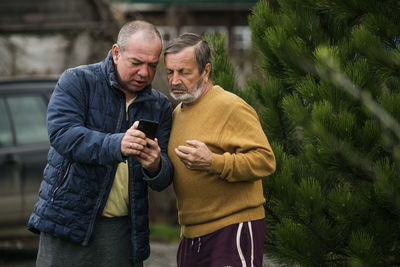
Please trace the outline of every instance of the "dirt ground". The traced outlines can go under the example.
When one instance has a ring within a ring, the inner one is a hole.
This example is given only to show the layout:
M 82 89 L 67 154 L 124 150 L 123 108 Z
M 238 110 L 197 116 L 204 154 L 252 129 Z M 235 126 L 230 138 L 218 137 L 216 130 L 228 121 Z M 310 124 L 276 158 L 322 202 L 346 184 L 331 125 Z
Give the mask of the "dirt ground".
M 144 267 L 176 267 L 176 254 L 178 246 L 178 243 L 174 242 L 170 243 L 156 242 L 151 242 L 151 254 L 148 260 L 144 261 Z M 33 249 L 24 249 L 21 247 L 22 250 L 18 252 L 17 250 L 10 251 L 9 249 L 7 255 L 3 254 L 8 250 L 0 252 L 0 266 L 5 267 L 35 267 L 35 263 L 36 251 Z M 264 258 L 263 267 L 275 267 L 279 266 L 272 261 L 268 259 Z M 3 246 L 0 247 L 4 247 L 4 243 Z
M 27 242 L 24 242 L 24 247 L 21 243 L 17 244 L 12 243 L 8 244 L 4 244 L 4 240 L 0 245 L 1 249 L 0 252 L 0 266 L 5 267 L 35 267 L 36 249 L 26 245 Z M 151 242 L 151 255 L 149 259 L 144 262 L 144 267 L 176 267 L 176 254 L 178 243 L 171 243 Z
M 176 267 L 176 254 L 178 246 L 178 243 L 167 243 L 151 242 L 151 254 L 148 260 L 144 262 L 144 267 Z

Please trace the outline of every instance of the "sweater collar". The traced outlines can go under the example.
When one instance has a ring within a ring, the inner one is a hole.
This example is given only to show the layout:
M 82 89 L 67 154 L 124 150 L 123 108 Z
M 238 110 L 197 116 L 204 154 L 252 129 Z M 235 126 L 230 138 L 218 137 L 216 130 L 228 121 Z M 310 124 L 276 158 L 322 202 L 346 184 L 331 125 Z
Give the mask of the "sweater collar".
M 182 102 L 181 102 L 176 106 L 181 110 L 183 111 L 190 110 L 194 109 L 194 107 L 199 106 L 201 106 L 201 103 L 204 102 L 208 103 L 208 98 L 212 98 L 216 92 L 217 91 L 221 89 L 222 91 L 222 88 L 221 87 L 217 85 L 213 85 L 210 90 L 199 99 L 198 98 L 197 102 L 192 105 L 183 108 Z

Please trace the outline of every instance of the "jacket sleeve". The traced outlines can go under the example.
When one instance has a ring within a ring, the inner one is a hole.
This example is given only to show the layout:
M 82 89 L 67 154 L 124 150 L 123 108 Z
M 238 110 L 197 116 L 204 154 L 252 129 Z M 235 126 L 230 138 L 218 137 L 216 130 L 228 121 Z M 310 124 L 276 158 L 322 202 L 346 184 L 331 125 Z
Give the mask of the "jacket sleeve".
M 88 88 L 85 81 L 83 72 L 79 72 L 73 69 L 64 72 L 61 76 L 56 86 L 48 106 L 47 119 L 48 132 L 51 146 L 60 154 L 73 161 L 82 163 L 91 164 L 107 165 L 123 161 L 122 155 L 120 151 L 120 145 L 123 135 L 122 133 L 114 134 L 106 133 L 87 128 L 85 125 L 86 117 L 89 101 L 87 92 Z
M 170 185 L 172 181 L 173 177 L 173 167 L 167 153 L 168 149 L 168 145 L 170 134 L 172 122 L 172 106 L 170 102 L 166 98 L 162 98 L 162 106 L 160 114 L 159 127 L 157 134 L 158 143 L 160 147 L 161 151 L 161 164 L 159 173 L 155 177 L 151 177 L 147 175 L 146 171 L 142 168 L 144 179 L 149 185 L 153 190 L 160 191 L 164 189 Z
M 230 109 L 231 113 L 228 120 L 227 119 L 221 131 L 220 136 L 221 144 L 223 144 L 225 152 L 221 154 L 213 153 L 213 157 L 212 166 L 210 172 L 218 174 L 220 178 L 231 182 L 252 181 L 260 179 L 272 174 L 275 170 L 276 166 L 275 157 L 267 138 L 262 128 L 255 110 L 249 105 L 243 101 L 239 103 Z

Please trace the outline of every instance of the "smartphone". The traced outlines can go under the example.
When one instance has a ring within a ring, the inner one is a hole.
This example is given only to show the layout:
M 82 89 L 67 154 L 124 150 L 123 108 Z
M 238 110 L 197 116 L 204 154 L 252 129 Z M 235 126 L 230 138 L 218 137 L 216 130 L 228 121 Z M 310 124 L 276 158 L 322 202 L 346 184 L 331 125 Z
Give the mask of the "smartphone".
M 156 136 L 157 131 L 158 127 L 158 122 L 153 121 L 149 120 L 139 120 L 139 124 L 137 129 L 145 133 L 146 137 L 150 139 L 154 139 Z

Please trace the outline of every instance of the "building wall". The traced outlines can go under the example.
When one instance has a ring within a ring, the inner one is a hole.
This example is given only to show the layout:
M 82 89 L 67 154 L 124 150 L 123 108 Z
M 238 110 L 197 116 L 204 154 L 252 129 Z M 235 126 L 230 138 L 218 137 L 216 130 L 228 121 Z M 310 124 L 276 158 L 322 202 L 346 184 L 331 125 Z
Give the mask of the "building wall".
M 178 1 L 152 0 L 150 5 L 147 1 L 136 1 L 127 2 L 113 0 L 111 6 L 116 17 L 123 21 L 135 19 L 143 19 L 152 22 L 160 31 L 163 37 L 165 46 L 172 38 L 186 32 L 191 32 L 201 34 L 213 34 L 211 33 L 224 34 L 226 37 L 227 47 L 233 61 L 237 67 L 238 79 L 239 85 L 245 85 L 246 79 L 254 73 L 254 58 L 252 50 L 251 33 L 248 23 L 248 17 L 251 13 L 251 9 L 256 2 L 251 0 L 221 1 L 192 1 L 182 0 Z M 162 88 L 166 86 L 164 79 L 156 79 L 156 83 Z M 162 68 L 160 72 L 164 72 Z
M 0 65 L 0 77 L 19 76 L 25 76 L 32 75 L 36 76 L 53 75 L 58 75 L 64 70 L 69 67 L 95 62 L 104 58 L 105 53 L 110 49 L 118 32 L 118 24 L 112 15 L 109 6 L 101 0 L 13 0 L 13 1 L 0 1 L 0 56 L 4 59 Z
M 92 43 L 89 33 L 85 32 L 81 32 L 74 36 L 62 34 L 27 34 L 19 33 L 6 35 L 0 37 L 0 55 L 4 60 L 0 66 L 0 76 L 30 76 L 55 75 L 59 74 L 68 67 L 87 63 L 91 55 L 90 47 Z

